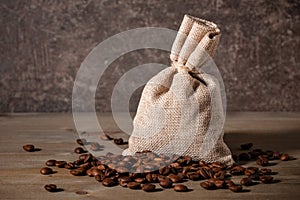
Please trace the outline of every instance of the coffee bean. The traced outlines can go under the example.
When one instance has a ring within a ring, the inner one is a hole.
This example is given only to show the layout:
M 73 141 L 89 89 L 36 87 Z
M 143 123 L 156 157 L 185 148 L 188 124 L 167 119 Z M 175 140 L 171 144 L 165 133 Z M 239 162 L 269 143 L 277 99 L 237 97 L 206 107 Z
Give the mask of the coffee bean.
M 55 166 L 60 168 L 64 168 L 64 167 L 67 163 L 64 161 L 56 161 Z
M 262 155 L 258 156 L 258 159 L 256 161 L 257 165 L 266 166 L 269 164 L 268 159 Z
M 260 180 L 260 176 L 258 174 L 254 174 L 247 177 L 251 179 L 254 180 Z
M 82 138 L 83 139 L 78 139 L 76 140 L 77 144 L 81 145 L 82 146 L 87 144 L 87 143 L 86 139 Z
M 251 157 L 248 153 L 241 153 L 241 155 L 240 153 L 238 157 L 239 161 L 248 161 L 252 158 Z
M 200 179 L 200 177 L 199 173 L 195 172 L 189 172 L 185 175 L 191 180 L 196 181 Z
M 243 178 L 242 178 L 240 182 L 241 185 L 250 186 L 253 184 L 252 179 L 251 179 L 247 177 Z
M 168 167 L 162 167 L 160 168 L 159 169 L 159 174 L 164 175 L 162 176 L 167 176 L 170 172 L 170 168 Z
M 57 190 L 57 186 L 54 184 L 48 184 L 44 186 L 45 190 L 49 191 L 50 192 L 56 192 Z
M 134 182 L 131 182 L 127 183 L 127 188 L 134 189 L 140 189 L 141 186 L 140 183 Z
M 72 163 L 67 163 L 67 165 L 66 163 L 64 167 L 67 169 L 74 169 L 75 167 L 76 166 Z
M 74 149 L 74 153 L 81 154 L 85 152 L 85 151 L 82 147 L 78 147 Z
M 149 184 L 143 184 L 142 186 L 142 190 L 146 191 L 147 192 L 151 192 L 155 191 L 156 186 L 153 184 L 147 183 Z
M 167 179 L 163 180 L 162 179 L 159 183 L 160 186 L 164 188 L 171 188 L 173 186 L 171 181 Z
M 28 145 L 24 145 L 23 148 L 25 151 L 31 152 L 35 151 L 35 149 L 34 145 L 30 144 L 26 144 Z
M 204 179 L 207 179 L 211 177 L 207 174 L 207 173 L 205 168 L 201 168 L 198 172 Z
M 203 181 L 205 182 L 201 182 L 200 185 L 201 187 L 207 190 L 212 190 L 216 189 L 215 184 L 209 181 Z
M 231 185 L 232 186 L 236 184 L 232 181 L 230 180 L 225 180 L 225 185 L 228 189 Z
M 174 187 L 174 191 L 179 192 L 187 192 L 188 190 L 187 186 L 180 184 L 179 185 L 175 185 Z
M 141 178 L 136 178 L 134 181 L 138 183 L 144 183 L 146 180 L 147 179 L 143 178 L 139 177 Z
M 111 187 L 116 185 L 116 183 L 113 179 L 109 178 L 105 178 L 104 180 L 103 178 L 102 185 L 107 187 Z
M 240 185 L 231 185 L 233 186 L 229 186 L 229 189 L 233 192 L 242 192 L 243 190 L 242 186 Z
M 45 168 L 40 169 L 40 173 L 43 175 L 53 174 L 51 173 L 53 173 L 53 170 L 52 169 L 48 167 L 43 167 Z
M 281 155 L 279 152 L 273 152 L 272 159 L 276 160 L 280 159 Z
M 267 184 L 274 182 L 273 181 L 273 177 L 271 176 L 261 176 L 260 179 L 261 182 Z
M 70 170 L 70 174 L 71 174 L 75 176 L 84 176 L 85 174 L 85 170 L 80 168 L 79 168 L 78 169 Z
M 114 143 L 118 145 L 122 145 L 124 142 L 122 138 L 117 138 L 119 139 L 114 139 Z
M 259 170 L 259 173 L 262 175 L 271 175 L 272 174 L 272 170 L 267 168 L 263 168 Z
M 249 150 L 253 145 L 253 143 L 244 143 L 246 144 L 241 144 L 240 146 L 242 150 Z
M 89 193 L 86 191 L 76 191 L 75 193 L 79 195 L 85 195 Z
M 288 161 L 290 158 L 288 154 L 284 153 L 280 156 L 280 160 L 283 161 Z
M 177 183 L 182 182 L 182 177 L 181 177 L 177 175 L 171 174 L 168 176 L 170 180 L 174 183 Z
M 50 166 L 55 166 L 56 162 L 56 160 L 52 160 L 54 159 L 50 160 L 49 160 L 45 162 L 45 165 Z
M 223 180 L 216 179 L 215 181 L 214 179 L 214 185 L 217 187 L 215 188 L 221 189 L 225 187 L 225 181 Z
M 104 173 L 100 173 L 102 174 L 95 175 L 95 180 L 99 182 L 102 182 L 105 178 L 105 174 Z
M 230 170 L 230 174 L 233 175 L 243 175 L 245 170 L 246 169 L 240 166 L 237 166 L 235 167 Z

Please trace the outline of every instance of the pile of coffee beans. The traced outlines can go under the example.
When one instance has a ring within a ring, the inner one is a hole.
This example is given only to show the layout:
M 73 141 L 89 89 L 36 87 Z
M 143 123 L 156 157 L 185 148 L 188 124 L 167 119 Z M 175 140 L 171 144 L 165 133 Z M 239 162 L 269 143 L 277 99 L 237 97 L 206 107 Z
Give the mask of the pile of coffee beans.
M 84 148 L 78 147 L 73 152 L 80 154 L 77 160 L 71 162 L 59 161 L 52 159 L 45 162 L 46 166 L 40 170 L 41 174 L 46 175 L 54 172 L 50 167 L 58 167 L 68 169 L 70 174 L 76 176 L 86 176 L 93 177 L 96 181 L 101 182 L 103 186 L 108 187 L 120 186 L 126 188 L 148 192 L 172 188 L 177 192 L 187 192 L 192 190 L 182 183 L 188 181 L 200 181 L 199 185 L 206 190 L 227 189 L 233 192 L 244 192 L 244 186 L 248 187 L 260 182 L 265 184 L 274 183 L 275 181 L 272 175 L 277 174 L 269 168 L 264 168 L 272 164 L 268 161 L 275 160 L 279 160 L 286 161 L 290 159 L 288 154 L 270 151 L 264 151 L 260 149 L 255 149 L 247 153 L 242 153 L 235 157 L 237 162 L 229 165 L 219 162 L 208 163 L 204 161 L 194 161 L 191 157 L 187 156 L 176 157 L 176 161 L 174 161 L 175 156 L 171 157 L 156 154 L 150 151 L 137 152 L 134 156 L 125 156 L 109 153 L 105 156 L 96 157 L 91 154 L 85 152 Z M 255 160 L 258 166 L 244 167 L 237 163 L 240 161 L 247 161 L 250 160 Z M 241 145 L 241 150 L 248 150 L 254 145 L 251 143 Z M 46 190 L 52 192 L 56 190 L 53 184 L 44 186 Z M 78 139 L 77 142 L 81 146 L 89 143 L 84 139 Z M 119 144 L 123 143 L 123 139 L 116 139 L 106 136 L 111 140 Z M 234 176 L 240 176 L 240 182 L 234 182 L 230 179 Z M 98 145 L 93 143 L 96 150 Z M 161 186 L 158 190 L 157 185 Z

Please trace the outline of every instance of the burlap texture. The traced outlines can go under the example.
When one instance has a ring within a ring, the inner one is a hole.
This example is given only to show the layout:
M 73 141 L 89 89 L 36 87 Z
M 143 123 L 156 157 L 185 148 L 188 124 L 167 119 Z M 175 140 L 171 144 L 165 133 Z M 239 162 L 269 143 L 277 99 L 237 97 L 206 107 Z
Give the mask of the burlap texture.
M 214 55 L 220 36 L 220 31 L 214 23 L 187 15 L 185 15 L 175 40 L 173 44 L 170 57 L 172 62 L 172 66 L 165 69 L 152 78 L 146 85 L 143 91 L 136 115 L 133 122 L 133 132 L 129 139 L 129 147 L 123 151 L 123 155 L 132 155 L 136 152 L 140 152 L 146 150 L 150 150 L 158 154 L 175 155 L 188 155 L 197 160 L 204 160 L 209 162 L 218 161 L 229 163 L 233 162 L 230 150 L 223 140 L 223 127 L 225 118 L 223 110 L 221 96 L 218 81 L 213 76 L 199 72 L 198 70 L 210 57 Z

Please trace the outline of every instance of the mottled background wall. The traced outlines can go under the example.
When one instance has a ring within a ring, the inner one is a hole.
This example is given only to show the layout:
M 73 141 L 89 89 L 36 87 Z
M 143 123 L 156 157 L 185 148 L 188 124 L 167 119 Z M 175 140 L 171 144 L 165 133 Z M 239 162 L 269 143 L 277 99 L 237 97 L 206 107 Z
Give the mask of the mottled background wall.
M 177 29 L 185 13 L 212 20 L 220 26 L 223 34 L 215 60 L 223 76 L 227 92 L 228 106 L 229 111 L 300 111 L 299 99 L 300 73 L 299 67 L 300 31 L 300 2 L 296 0 L 257 0 L 253 1 L 211 0 L 178 0 L 160 1 L 156 0 L 142 1 L 133 0 L 129 1 L 107 0 L 108 1 L 58 0 L 43 1 L 39 0 L 0 0 L 0 112 L 71 111 L 71 98 L 73 82 L 80 64 L 93 47 L 108 37 L 123 31 L 139 27 L 153 26 Z M 169 64 L 168 53 L 155 50 L 142 50 L 126 55 L 114 62 L 101 80 L 97 94 L 97 109 L 101 111 L 110 111 L 110 94 L 114 85 L 124 72 L 137 65 L 149 62 L 155 62 Z M 132 98 L 132 110 L 137 105 L 139 93 Z

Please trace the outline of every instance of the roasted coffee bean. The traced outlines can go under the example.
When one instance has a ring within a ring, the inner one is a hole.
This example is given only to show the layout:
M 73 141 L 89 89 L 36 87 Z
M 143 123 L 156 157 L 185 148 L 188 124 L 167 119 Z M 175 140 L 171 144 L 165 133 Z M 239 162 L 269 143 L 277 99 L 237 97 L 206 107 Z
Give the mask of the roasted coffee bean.
M 114 143 L 118 145 L 122 145 L 124 142 L 122 138 L 117 138 L 119 139 L 114 139 Z
M 74 153 L 81 154 L 85 152 L 85 151 L 82 147 L 78 147 L 74 149 Z
M 240 146 L 242 150 L 249 150 L 253 145 L 253 143 L 244 143 L 246 144 L 241 144 Z
M 187 186 L 180 184 L 179 185 L 175 185 L 174 187 L 174 191 L 179 192 L 187 192 L 188 190 Z
M 53 170 L 52 169 L 48 167 L 43 167 L 45 168 L 40 169 L 40 173 L 43 175 L 48 175 L 53 173 Z
M 266 166 L 269 164 L 268 159 L 262 155 L 258 156 L 258 159 L 256 161 L 257 165 Z
M 125 187 L 127 186 L 127 183 L 132 182 L 132 179 L 131 178 L 127 176 L 122 176 L 124 177 L 119 177 L 118 180 L 120 186 Z
M 54 184 L 48 184 L 44 186 L 45 190 L 49 191 L 50 192 L 56 192 L 57 190 L 57 186 Z
M 247 177 L 243 178 L 242 178 L 240 182 L 241 185 L 250 186 L 253 184 L 252 179 L 251 179 Z
M 243 190 L 242 186 L 240 185 L 234 185 L 227 187 L 233 192 L 242 192 Z
M 253 180 L 260 180 L 260 176 L 257 174 L 253 174 L 251 175 L 250 175 L 247 177 Z
M 276 160 L 280 159 L 281 155 L 279 152 L 273 152 L 273 154 L 272 159 Z
M 213 177 L 219 179 L 224 179 L 226 174 L 226 172 L 224 171 L 220 171 L 216 173 L 215 173 Z
M 235 175 L 243 175 L 245 170 L 246 169 L 240 166 L 237 166 L 235 167 L 230 170 L 230 174 Z
M 138 183 L 144 183 L 146 180 L 147 179 L 143 178 L 139 177 L 141 178 L 136 178 L 134 181 Z
M 109 178 L 105 178 L 102 182 L 102 185 L 107 187 L 111 187 L 116 185 L 116 183 L 113 179 Z
M 251 157 L 248 153 L 241 153 L 241 155 L 240 153 L 238 157 L 239 161 L 248 161 L 252 158 Z
M 225 181 L 223 180 L 215 179 L 214 182 L 213 182 L 216 187 L 216 188 L 221 189 L 225 187 Z
M 177 175 L 171 174 L 168 176 L 170 180 L 174 183 L 178 183 L 182 182 L 182 180 L 183 178 Z
M 272 174 L 272 170 L 268 168 L 263 168 L 259 170 L 259 173 L 262 175 L 271 175 Z
M 82 146 L 87 144 L 87 143 L 86 139 L 82 138 L 83 139 L 78 139 L 76 140 L 77 144 L 81 145 Z
M 284 153 L 280 156 L 280 160 L 283 161 L 288 161 L 290 158 L 288 154 Z
M 151 192 L 155 191 L 156 186 L 153 184 L 149 184 L 151 183 L 147 184 L 143 184 L 142 186 L 142 190 L 143 190 L 147 192 Z
M 85 174 L 85 170 L 80 168 L 79 168 L 78 169 L 70 170 L 70 174 L 71 174 L 75 176 L 84 176 Z
M 206 179 L 210 178 L 205 169 L 206 168 L 202 168 L 197 172 L 205 179 Z
M 86 191 L 76 191 L 75 193 L 78 195 L 85 195 L 89 193 Z
M 168 179 L 164 179 L 166 180 L 161 180 L 159 183 L 160 186 L 164 188 L 171 188 L 173 186 L 171 181 Z
M 99 182 L 102 182 L 105 178 L 105 177 L 104 173 L 100 173 L 102 174 L 95 175 L 95 180 Z
M 160 168 L 159 169 L 159 174 L 164 175 L 162 176 L 167 176 L 170 172 L 170 168 L 168 167 L 162 167 Z
M 56 161 L 55 166 L 60 168 L 64 168 L 67 163 L 64 161 Z
M 49 160 L 45 162 L 45 165 L 50 166 L 55 166 L 56 162 L 56 160 L 52 160 L 54 159 L 50 160 Z
M 30 144 L 26 144 L 28 145 L 24 145 L 23 148 L 25 151 L 31 152 L 35 151 L 35 149 L 34 145 Z
M 273 181 L 273 177 L 271 176 L 261 176 L 260 179 L 261 182 L 267 184 L 274 182 Z
M 195 181 L 199 180 L 200 178 L 200 177 L 199 173 L 195 172 L 189 172 L 185 175 L 189 178 L 188 179 Z
M 201 167 L 206 166 L 207 166 L 207 163 L 204 161 L 201 160 L 198 162 Z
M 207 190 L 212 190 L 216 189 L 215 184 L 209 181 L 203 181 L 205 182 L 201 182 L 200 185 L 201 187 Z
M 67 163 L 64 167 L 67 169 L 72 169 L 76 168 L 74 164 L 72 163 Z
M 225 184 L 228 189 L 230 186 L 236 185 L 235 184 L 233 181 L 229 180 L 225 180 Z
M 141 187 L 140 183 L 134 182 L 131 182 L 127 183 L 127 188 L 134 189 L 140 189 Z
M 146 178 L 146 180 L 150 183 L 157 183 L 158 181 L 158 175 L 156 174 L 149 174 L 151 173 L 147 174 L 145 178 Z
M 90 149 L 93 151 L 99 151 L 101 149 L 101 145 L 100 144 L 96 142 L 92 142 L 91 144 L 90 142 Z

